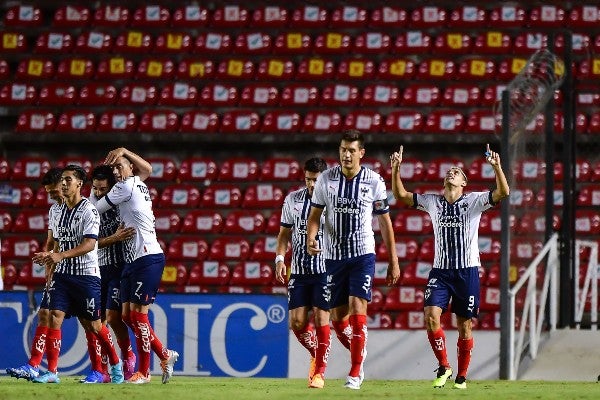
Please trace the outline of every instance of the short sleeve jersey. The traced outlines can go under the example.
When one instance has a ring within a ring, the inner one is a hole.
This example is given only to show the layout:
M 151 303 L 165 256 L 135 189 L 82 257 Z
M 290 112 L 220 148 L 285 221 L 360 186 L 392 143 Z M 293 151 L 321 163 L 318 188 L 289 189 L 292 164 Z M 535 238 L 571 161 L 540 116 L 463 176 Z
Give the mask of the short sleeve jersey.
M 433 268 L 448 269 L 456 269 L 481 266 L 478 243 L 478 229 L 482 212 L 494 206 L 491 192 L 474 192 L 464 194 L 452 204 L 447 201 L 443 195 L 433 194 L 413 194 L 414 207 L 420 210 L 425 211 L 430 215 L 434 232 L 435 244 Z
M 100 266 L 121 266 L 124 262 L 124 249 L 123 242 L 120 241 L 108 246 L 98 249 L 98 258 Z M 112 208 L 100 215 L 99 238 L 104 238 L 114 234 L 122 222 L 119 213 L 118 208 Z M 99 200 L 92 191 L 90 195 L 89 199 L 95 206 Z
M 308 193 L 308 189 L 304 188 L 290 193 L 285 198 L 281 216 L 280 225 L 292 230 L 291 242 L 292 244 L 292 253 L 291 274 L 313 274 L 326 272 L 322 253 L 312 257 L 307 252 L 306 235 L 307 221 L 310 210 L 310 202 L 311 198 Z M 319 228 L 318 237 L 322 237 L 322 232 Z
M 98 211 L 88 199 L 83 198 L 80 202 L 71 209 L 64 203 L 59 205 L 55 205 L 50 208 L 49 221 L 49 230 L 51 230 L 53 238 L 58 243 L 60 252 L 71 250 L 81 244 L 84 238 L 92 238 L 97 240 L 99 232 L 100 217 Z M 95 249 L 85 254 L 75 257 L 65 259 L 58 263 L 54 272 L 60 274 L 81 275 L 88 275 L 100 277 L 98 262 L 97 247 L 96 243 Z
M 389 213 L 386 187 L 383 178 L 376 172 L 363 166 L 352 179 L 347 179 L 343 174 L 340 166 L 336 166 L 325 171 L 318 177 L 312 197 L 312 206 L 324 209 L 325 219 L 323 241 L 320 245 L 326 259 L 340 260 L 375 253 L 375 241 L 372 226 L 373 214 L 382 214 Z

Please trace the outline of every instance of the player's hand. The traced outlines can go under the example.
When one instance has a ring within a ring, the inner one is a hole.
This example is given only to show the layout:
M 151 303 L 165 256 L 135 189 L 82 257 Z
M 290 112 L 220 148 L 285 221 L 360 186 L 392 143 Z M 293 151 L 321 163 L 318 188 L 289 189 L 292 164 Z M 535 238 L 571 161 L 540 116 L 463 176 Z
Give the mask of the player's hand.
M 401 145 L 398 152 L 394 152 L 390 157 L 390 162 L 392 170 L 399 170 L 400 165 L 402 161 L 403 150 L 403 146 Z
M 397 284 L 399 280 L 400 276 L 400 270 L 399 265 L 397 260 L 394 262 L 390 262 L 388 266 L 387 274 L 386 279 L 386 283 L 388 286 L 392 286 Z
M 276 263 L 276 268 L 275 272 L 276 280 L 281 283 L 285 284 L 287 273 L 286 274 L 287 268 L 284 262 L 281 261 Z
M 499 154 L 491 150 L 489 144 L 486 144 L 486 153 L 485 151 L 486 160 L 492 167 L 500 166 L 500 158 Z
M 104 164 L 108 165 L 112 165 L 116 162 L 118 158 L 123 156 L 127 154 L 127 149 L 123 147 L 118 148 L 110 151 L 105 159 Z
M 322 251 L 319 247 L 318 241 L 314 239 L 310 240 L 309 241 L 307 247 L 307 252 L 312 256 L 314 256 L 318 254 Z
M 115 241 L 123 241 L 132 237 L 136 234 L 135 228 L 131 227 L 125 227 L 122 223 L 113 234 L 112 236 L 114 237 Z

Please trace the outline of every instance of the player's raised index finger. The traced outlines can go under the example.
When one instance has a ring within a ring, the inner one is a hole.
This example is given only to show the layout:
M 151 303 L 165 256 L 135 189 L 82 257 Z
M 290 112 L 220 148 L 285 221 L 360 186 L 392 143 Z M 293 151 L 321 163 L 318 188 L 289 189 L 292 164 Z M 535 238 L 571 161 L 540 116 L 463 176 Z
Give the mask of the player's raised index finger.
M 486 145 L 486 152 L 490 152 L 490 146 L 488 142 Z
M 399 154 L 402 158 L 403 150 L 403 145 L 400 145 L 399 152 Z

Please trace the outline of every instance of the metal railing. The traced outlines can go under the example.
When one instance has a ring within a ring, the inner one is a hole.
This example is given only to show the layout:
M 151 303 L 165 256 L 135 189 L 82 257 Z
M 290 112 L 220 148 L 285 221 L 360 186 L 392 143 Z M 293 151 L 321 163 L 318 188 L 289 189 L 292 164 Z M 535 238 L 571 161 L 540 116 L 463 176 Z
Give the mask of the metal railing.
M 576 329 L 579 329 L 581 324 L 589 291 L 591 286 L 590 303 L 591 303 L 590 312 L 590 330 L 597 330 L 598 314 L 598 243 L 592 241 L 576 240 L 575 245 L 575 269 L 574 273 L 575 289 L 574 298 L 575 296 L 575 317 Z M 585 277 L 582 289 L 579 284 L 580 278 L 580 271 L 581 261 L 579 256 L 583 247 L 591 248 Z

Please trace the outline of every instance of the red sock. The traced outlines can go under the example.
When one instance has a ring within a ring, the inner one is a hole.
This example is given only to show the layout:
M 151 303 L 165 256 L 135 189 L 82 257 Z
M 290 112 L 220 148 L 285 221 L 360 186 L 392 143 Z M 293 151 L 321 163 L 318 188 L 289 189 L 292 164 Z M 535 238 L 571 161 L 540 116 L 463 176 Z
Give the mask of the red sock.
M 162 360 L 166 360 L 169 357 L 168 350 L 162 343 L 155 333 L 152 327 L 148 321 L 148 325 L 150 330 L 150 339 L 151 347 L 155 354 L 157 354 Z M 146 316 L 146 321 L 147 319 L 147 314 L 145 314 Z
M 352 339 L 350 343 L 351 363 L 352 364 L 349 375 L 353 377 L 358 377 L 360 372 L 360 368 L 362 364 L 364 353 L 366 347 L 367 335 L 366 315 L 350 315 L 349 321 L 352 328 Z
M 62 334 L 60 329 L 56 329 L 48 328 L 46 339 L 46 352 L 48 365 L 47 369 L 51 372 L 56 373 L 60 351 Z
M 128 336 L 127 338 L 123 339 L 117 339 L 117 342 L 120 349 L 121 349 L 122 359 L 125 360 L 129 358 L 133 352 L 130 339 Z
M 316 348 L 317 344 L 316 341 L 315 332 L 308 322 L 305 327 L 301 329 L 297 330 L 293 330 L 294 333 L 298 340 L 300 344 L 308 350 L 311 356 L 311 357 L 315 357 L 316 353 Z
M 32 343 L 31 352 L 31 356 L 29 360 L 29 364 L 34 367 L 38 367 L 42 360 L 45 349 L 46 343 L 46 338 L 48 330 L 48 326 L 42 326 L 38 325 L 36 329 L 34 337 Z
M 106 326 L 103 324 L 101 330 L 96 334 L 98 339 L 99 340 L 103 350 L 107 354 L 110 364 L 113 365 L 117 364 L 120 360 L 115 350 L 114 346 L 110 332 Z
M 350 327 L 350 324 L 348 319 L 344 320 L 338 321 L 332 321 L 333 328 L 341 344 L 350 351 L 350 344 L 352 335 L 352 331 Z
M 473 338 L 472 337 L 468 339 L 458 339 L 457 344 L 458 366 L 458 372 L 457 376 L 461 376 L 466 377 L 470 362 L 471 358 L 471 354 L 474 344 Z
M 150 355 L 151 351 L 150 338 L 150 330 L 147 316 L 148 315 L 131 310 L 130 315 L 131 321 L 133 326 L 136 339 L 137 352 L 138 358 L 139 371 L 146 376 L 148 375 L 150 366 Z
M 99 340 L 94 333 L 90 331 L 86 331 L 87 346 L 91 364 L 91 369 L 95 371 L 102 372 L 102 347 Z
M 439 366 L 450 367 L 447 359 L 446 340 L 444 330 L 440 328 L 436 331 L 427 331 L 428 338 L 432 349 L 437 360 Z
M 315 373 L 324 375 L 330 351 L 331 338 L 330 333 L 330 327 L 328 324 L 326 325 L 315 328 L 316 332 L 317 346 L 316 345 L 315 356 L 316 360 L 315 369 Z

